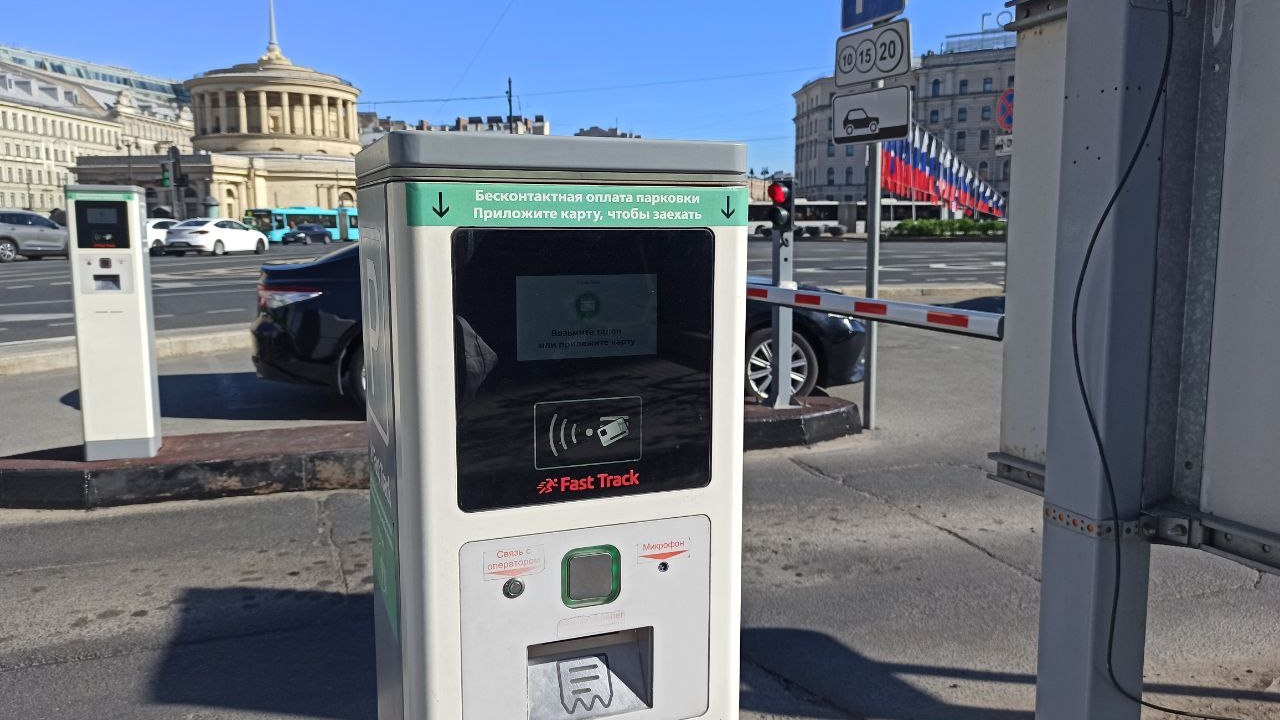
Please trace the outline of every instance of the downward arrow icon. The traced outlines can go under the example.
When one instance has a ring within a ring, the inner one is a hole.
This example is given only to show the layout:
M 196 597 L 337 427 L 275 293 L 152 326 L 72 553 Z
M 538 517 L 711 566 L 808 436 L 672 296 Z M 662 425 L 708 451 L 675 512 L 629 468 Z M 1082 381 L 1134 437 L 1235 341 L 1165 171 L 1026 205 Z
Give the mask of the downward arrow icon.
M 438 203 L 432 209 L 438 217 L 443 218 L 450 211 L 449 207 L 444 206 L 443 201 L 443 192 L 438 192 Z
M 726 195 L 726 202 L 725 209 L 721 211 L 722 215 L 727 219 L 731 218 L 736 211 L 736 210 L 731 207 L 730 197 Z

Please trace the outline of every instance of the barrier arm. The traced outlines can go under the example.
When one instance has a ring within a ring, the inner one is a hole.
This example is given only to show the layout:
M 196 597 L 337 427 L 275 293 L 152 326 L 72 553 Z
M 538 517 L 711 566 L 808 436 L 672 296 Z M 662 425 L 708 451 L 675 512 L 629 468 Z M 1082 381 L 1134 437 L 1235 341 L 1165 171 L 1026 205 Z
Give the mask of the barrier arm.
M 766 284 L 748 283 L 746 296 L 750 299 L 802 309 L 811 309 L 868 320 L 999 341 L 1003 339 L 1004 314 L 975 311 L 921 304 L 853 297 L 837 293 L 789 289 Z

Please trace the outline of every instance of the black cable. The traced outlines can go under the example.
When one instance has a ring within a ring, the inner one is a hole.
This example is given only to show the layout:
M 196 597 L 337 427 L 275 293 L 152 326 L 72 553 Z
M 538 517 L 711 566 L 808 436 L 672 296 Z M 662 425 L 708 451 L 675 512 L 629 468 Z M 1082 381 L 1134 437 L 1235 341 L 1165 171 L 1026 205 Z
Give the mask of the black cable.
M 1141 692 L 1135 694 L 1126 689 L 1116 677 L 1113 660 L 1116 629 L 1118 620 L 1121 581 L 1122 543 L 1117 495 L 1101 434 L 1084 380 L 1079 349 L 1078 326 L 1078 312 L 1084 284 L 1094 251 L 1106 222 L 1140 159 L 1166 93 L 1172 58 L 1174 26 L 1173 0 L 1166 0 L 1167 25 L 1165 53 L 1162 70 L 1149 115 L 1133 154 L 1117 186 L 1106 205 L 1087 246 L 1083 262 L 1077 278 L 1071 313 L 1071 339 L 1074 367 L 1077 383 L 1095 445 L 1099 454 L 1113 519 L 1118 526 L 1113 534 L 1115 555 L 1113 592 L 1109 623 L 1106 663 L 1110 682 L 1122 695 L 1144 707 L 1174 715 L 1205 720 L 1244 720 L 1234 717 L 1188 712 L 1162 706 L 1142 700 Z

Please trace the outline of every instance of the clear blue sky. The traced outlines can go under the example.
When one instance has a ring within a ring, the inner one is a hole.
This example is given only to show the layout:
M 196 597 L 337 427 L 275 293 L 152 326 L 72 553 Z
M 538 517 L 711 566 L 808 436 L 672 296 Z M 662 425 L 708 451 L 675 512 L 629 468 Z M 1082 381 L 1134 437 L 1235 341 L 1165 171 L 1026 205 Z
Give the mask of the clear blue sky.
M 279 37 L 284 53 L 297 63 L 345 77 L 362 90 L 361 102 L 504 95 L 508 75 L 513 78 L 518 113 L 546 115 L 554 134 L 571 134 L 581 127 L 617 125 L 646 137 L 741 140 L 749 142 L 749 161 L 753 168 L 790 169 L 793 163 L 792 92 L 810 79 L 833 71 L 835 39 L 839 36 L 839 0 L 653 0 L 623 3 L 612 0 L 378 0 L 276 0 Z M 266 0 L 221 0 L 216 3 L 145 3 L 140 0 L 62 0 L 51 5 L 29 2 L 6 3 L 0 42 L 129 68 L 181 80 L 208 69 L 256 60 L 267 41 Z M 909 0 L 907 14 L 913 22 L 915 54 L 938 48 L 945 34 L 979 31 L 982 14 L 1003 11 L 1003 0 Z M 506 101 L 494 99 L 376 105 L 377 112 L 410 121 L 448 122 L 458 115 L 506 115 Z M 754 77 L 723 77 L 768 72 Z

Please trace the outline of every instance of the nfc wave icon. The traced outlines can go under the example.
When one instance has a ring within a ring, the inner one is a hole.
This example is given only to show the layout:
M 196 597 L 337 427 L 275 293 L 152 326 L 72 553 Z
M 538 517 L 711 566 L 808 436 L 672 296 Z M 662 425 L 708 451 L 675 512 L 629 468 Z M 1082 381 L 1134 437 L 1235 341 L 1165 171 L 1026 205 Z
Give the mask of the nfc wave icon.
M 599 702 L 601 709 L 608 709 L 613 702 L 614 694 L 607 656 L 603 654 L 557 661 L 557 667 L 561 704 L 567 713 L 571 715 L 575 714 L 580 706 L 584 712 L 591 712 Z

